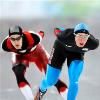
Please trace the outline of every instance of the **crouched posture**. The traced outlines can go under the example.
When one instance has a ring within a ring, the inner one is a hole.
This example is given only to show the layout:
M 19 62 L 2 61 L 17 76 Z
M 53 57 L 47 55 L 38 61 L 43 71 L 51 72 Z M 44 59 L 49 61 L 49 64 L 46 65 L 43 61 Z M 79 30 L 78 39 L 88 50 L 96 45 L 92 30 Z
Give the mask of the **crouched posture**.
M 67 58 L 68 71 L 69 79 L 69 85 L 68 92 L 66 100 L 75 100 L 78 92 L 78 84 L 79 78 L 83 69 L 84 61 L 84 56 L 85 52 L 90 51 L 88 50 L 93 50 L 97 48 L 99 44 L 99 41 L 93 37 L 94 36 L 89 33 L 89 30 L 86 24 L 82 23 L 75 25 L 75 28 L 70 28 L 63 30 L 61 30 L 57 28 L 55 30 L 57 37 L 57 38 L 54 43 L 53 49 L 52 49 L 49 61 L 47 67 L 46 75 L 44 79 L 42 81 L 40 86 L 40 90 L 36 93 L 38 94 L 42 93 L 43 94 L 46 90 L 47 88 L 52 86 L 56 84 L 60 75 L 63 63 L 65 62 L 66 58 Z M 36 100 L 40 100 L 41 96 L 39 94 L 37 97 L 36 95 Z M 52 81 L 51 79 L 52 77 Z
M 22 31 L 21 27 L 17 26 L 16 26 L 9 28 L 9 36 L 6 37 L 8 38 L 5 38 L 2 44 L 2 46 L 3 50 L 8 52 L 12 52 L 12 67 L 13 65 L 12 69 L 16 77 L 17 83 L 19 88 L 24 96 L 25 96 L 26 100 L 34 100 L 34 98 L 30 85 L 25 77 L 26 68 L 30 67 L 29 66 L 30 61 L 31 62 L 35 63 L 37 67 L 40 71 L 45 73 L 47 68 L 46 69 L 47 62 L 48 64 L 49 55 L 42 45 L 41 46 L 40 42 L 44 36 L 44 32 L 41 31 L 37 33 L 30 31 Z M 58 80 L 57 84 L 55 84 L 56 87 L 59 93 L 61 93 L 61 94 L 66 92 L 67 88 L 67 86 L 60 80 Z

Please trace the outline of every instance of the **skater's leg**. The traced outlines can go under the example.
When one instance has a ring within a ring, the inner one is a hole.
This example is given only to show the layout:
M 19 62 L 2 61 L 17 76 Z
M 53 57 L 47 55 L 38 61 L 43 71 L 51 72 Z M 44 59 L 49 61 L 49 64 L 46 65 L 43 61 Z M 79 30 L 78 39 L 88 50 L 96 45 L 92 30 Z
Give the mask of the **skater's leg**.
M 52 86 L 56 84 L 58 80 L 61 70 L 59 69 L 57 69 L 49 65 L 47 65 L 47 70 L 46 74 L 45 79 L 44 78 L 40 86 L 40 90 L 44 92 L 44 90 L 45 92 L 47 88 Z
M 58 80 L 56 84 L 55 85 L 55 86 L 57 89 L 60 95 L 61 95 L 64 99 L 68 96 L 66 95 L 68 91 L 67 86 L 63 81 L 59 80 Z M 46 56 L 45 55 L 45 60 L 44 61 L 40 60 L 35 61 L 35 63 L 40 71 L 42 70 L 42 72 L 46 72 L 46 67 L 48 60 Z
M 25 78 L 24 74 L 26 70 L 26 66 L 23 64 L 19 64 L 17 65 L 18 64 L 14 65 L 12 69 L 15 74 L 18 86 L 24 96 L 25 96 L 26 100 L 34 100 L 34 96 L 33 96 L 31 88 L 29 84 Z
M 67 100 L 76 100 L 76 96 L 78 91 L 78 81 L 81 73 L 83 69 L 83 64 L 85 63 L 81 60 L 76 60 L 72 61 L 69 67 L 68 71 L 69 77 L 69 82 L 70 80 L 69 84 L 69 88 L 68 93 Z
M 49 60 L 49 56 L 48 52 L 44 49 L 42 45 L 38 45 L 38 51 L 39 49 L 37 60 L 35 60 L 35 64 L 36 64 L 38 69 L 42 72 L 46 73 L 46 70 L 47 64 Z M 56 84 L 55 85 L 55 86 L 60 94 L 61 94 L 63 98 L 66 98 L 66 93 L 68 90 L 66 84 L 60 80 L 58 80 Z
M 52 49 L 48 64 L 46 68 L 47 68 L 46 73 L 46 75 L 40 86 L 40 91 L 44 92 L 44 90 L 45 92 L 47 88 L 52 86 L 56 84 L 59 78 L 60 73 L 62 68 L 62 66 L 66 58 L 66 57 L 65 53 L 62 53 L 62 51 L 65 52 L 65 50 L 63 49 L 59 50 L 58 48 L 61 48 L 59 47 L 60 45 L 58 47 L 58 43 L 57 46 L 55 42 L 54 47 L 53 49 Z

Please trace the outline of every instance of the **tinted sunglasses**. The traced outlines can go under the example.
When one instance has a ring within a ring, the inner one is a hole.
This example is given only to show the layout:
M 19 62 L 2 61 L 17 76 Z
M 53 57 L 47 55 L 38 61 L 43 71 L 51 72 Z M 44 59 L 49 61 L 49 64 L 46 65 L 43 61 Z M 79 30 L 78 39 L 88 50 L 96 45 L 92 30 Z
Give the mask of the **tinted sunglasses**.
M 20 37 L 14 38 L 10 37 L 11 41 L 19 41 L 22 37 L 23 36 L 18 36 Z
M 88 34 L 84 35 L 78 34 L 74 34 L 74 35 L 83 39 L 88 39 L 90 35 Z

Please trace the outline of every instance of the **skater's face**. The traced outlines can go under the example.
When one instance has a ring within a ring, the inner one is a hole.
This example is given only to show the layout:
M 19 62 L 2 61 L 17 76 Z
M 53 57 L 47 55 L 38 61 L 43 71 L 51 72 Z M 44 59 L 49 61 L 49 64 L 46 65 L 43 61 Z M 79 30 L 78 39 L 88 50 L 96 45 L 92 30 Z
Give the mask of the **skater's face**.
M 11 35 L 10 38 L 12 45 L 17 49 L 21 49 L 22 45 L 22 36 L 20 35 L 14 34 L 16 35 Z
M 90 35 L 85 33 L 77 33 L 75 36 L 75 41 L 77 46 L 80 47 L 84 47 L 84 46 L 86 43 Z

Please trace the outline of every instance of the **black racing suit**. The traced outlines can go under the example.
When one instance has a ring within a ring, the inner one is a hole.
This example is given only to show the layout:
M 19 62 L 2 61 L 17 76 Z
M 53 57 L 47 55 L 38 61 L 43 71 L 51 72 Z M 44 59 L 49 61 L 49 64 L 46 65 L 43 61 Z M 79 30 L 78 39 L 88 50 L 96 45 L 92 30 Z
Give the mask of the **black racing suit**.
M 99 40 L 94 38 L 93 35 L 90 34 L 90 36 L 85 46 L 81 48 L 80 49 L 77 45 L 76 47 L 75 40 L 75 35 L 72 33 L 74 33 L 74 29 L 65 29 L 67 30 L 63 31 L 60 33 L 59 34 L 57 38 L 54 43 L 53 50 L 52 48 L 51 55 L 49 61 L 49 63 L 50 65 L 59 69 L 61 69 L 63 64 L 67 57 L 67 63 L 69 68 L 70 63 L 74 60 L 83 60 L 84 58 L 84 53 L 90 50 L 93 50 L 97 48 L 99 44 Z

